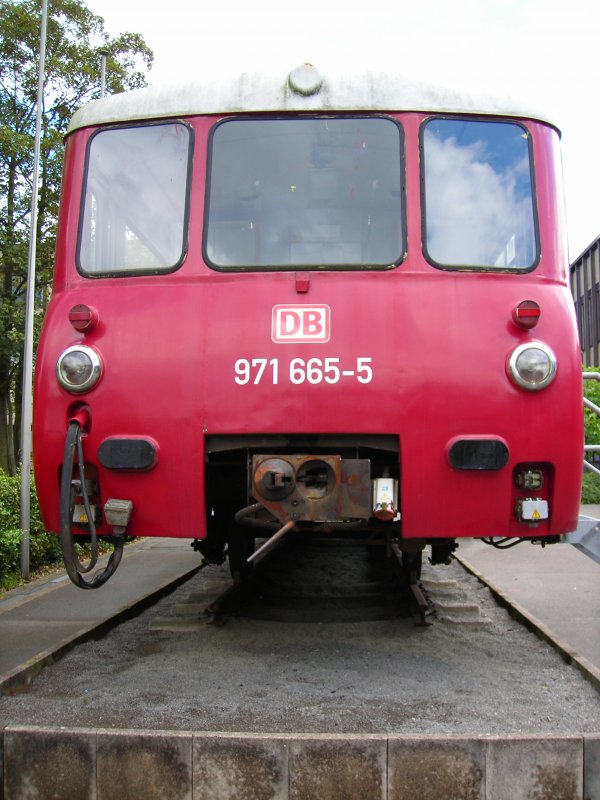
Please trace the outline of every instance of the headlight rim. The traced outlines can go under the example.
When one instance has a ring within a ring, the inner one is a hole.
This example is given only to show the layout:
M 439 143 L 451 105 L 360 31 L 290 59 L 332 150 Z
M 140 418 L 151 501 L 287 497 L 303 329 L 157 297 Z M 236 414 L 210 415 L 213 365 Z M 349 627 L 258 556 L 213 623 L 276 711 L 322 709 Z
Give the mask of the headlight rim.
M 100 355 L 98 351 L 88 345 L 79 344 L 70 346 L 62 352 L 57 360 L 56 367 L 56 377 L 60 386 L 68 392 L 72 394 L 81 394 L 90 390 L 96 386 L 102 376 L 103 370 L 103 363 Z M 83 352 L 90 360 L 92 364 L 92 371 L 89 377 L 81 384 L 72 384 L 65 378 L 61 371 L 61 367 L 65 358 L 73 352 Z
M 514 384 L 528 391 L 539 391 L 549 386 L 555 380 L 557 369 L 557 359 L 552 349 L 547 345 L 538 341 L 529 341 L 514 348 L 509 357 L 507 363 L 507 371 Z M 531 383 L 522 377 L 517 368 L 517 362 L 520 356 L 526 351 L 532 349 L 536 349 L 542 351 L 547 357 L 549 361 L 549 369 L 548 373 L 544 379 L 537 383 Z

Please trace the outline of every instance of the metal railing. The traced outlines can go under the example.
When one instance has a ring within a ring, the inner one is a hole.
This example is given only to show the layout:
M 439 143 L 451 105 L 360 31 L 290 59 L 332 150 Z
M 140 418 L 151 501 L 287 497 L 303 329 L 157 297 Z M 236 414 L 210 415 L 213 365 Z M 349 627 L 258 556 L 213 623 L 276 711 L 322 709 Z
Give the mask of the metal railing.
M 596 415 L 600 416 L 600 407 L 584 396 L 584 406 L 593 411 Z M 600 372 L 583 372 L 583 380 L 595 380 L 600 382 Z M 600 469 L 589 462 L 584 458 L 584 468 L 600 476 Z M 591 445 L 585 444 L 584 449 L 585 453 L 592 452 L 600 452 L 600 445 Z

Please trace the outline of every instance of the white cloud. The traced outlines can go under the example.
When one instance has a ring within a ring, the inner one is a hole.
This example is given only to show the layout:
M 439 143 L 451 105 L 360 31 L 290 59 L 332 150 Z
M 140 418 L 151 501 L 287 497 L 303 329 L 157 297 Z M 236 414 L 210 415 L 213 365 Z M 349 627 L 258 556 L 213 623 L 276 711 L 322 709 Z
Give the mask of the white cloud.
M 530 197 L 518 197 L 516 180 L 518 173 L 523 171 L 523 159 L 501 170 L 493 169 L 486 155 L 486 145 L 482 140 L 466 146 L 459 146 L 455 138 L 450 137 L 443 140 L 431 134 L 425 134 L 425 163 L 427 210 L 427 244 L 429 253 L 435 261 L 445 265 L 518 266 L 530 266 L 533 260 L 531 245 L 533 241 L 533 229 Z

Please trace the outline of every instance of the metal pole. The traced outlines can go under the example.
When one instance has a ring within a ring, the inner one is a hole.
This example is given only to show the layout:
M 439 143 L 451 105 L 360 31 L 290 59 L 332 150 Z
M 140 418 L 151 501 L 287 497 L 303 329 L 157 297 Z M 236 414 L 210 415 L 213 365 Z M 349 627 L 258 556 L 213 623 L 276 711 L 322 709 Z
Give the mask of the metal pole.
M 31 207 L 31 213 L 26 304 L 22 401 L 21 449 L 22 455 L 21 480 L 21 538 L 20 557 L 21 571 L 24 579 L 29 581 L 30 573 L 30 544 L 29 540 L 30 526 L 30 487 L 32 432 L 32 384 L 33 362 L 33 328 L 34 316 L 36 239 L 41 127 L 45 70 L 46 33 L 47 27 L 47 0 L 42 0 L 42 9 L 38 84 Z
M 107 57 L 110 53 L 106 50 L 101 50 L 99 51 L 101 58 L 101 75 L 100 96 L 102 99 L 105 95 L 106 81 L 106 67 Z

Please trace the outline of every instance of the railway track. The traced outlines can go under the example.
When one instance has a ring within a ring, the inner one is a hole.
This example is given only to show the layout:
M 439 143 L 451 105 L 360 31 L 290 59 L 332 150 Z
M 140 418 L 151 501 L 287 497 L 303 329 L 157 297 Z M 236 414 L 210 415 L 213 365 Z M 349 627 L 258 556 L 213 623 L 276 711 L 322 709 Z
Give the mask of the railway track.
M 218 620 L 220 615 L 231 610 L 236 614 L 252 618 L 284 622 L 355 622 L 373 620 L 390 619 L 410 613 L 408 595 L 402 590 L 400 572 L 394 558 L 386 563 L 383 558 L 369 556 L 364 544 L 355 540 L 336 537 L 316 537 L 309 534 L 292 535 L 257 565 L 247 585 L 236 584 L 228 588 L 211 603 L 206 612 Z
M 349 539 L 298 534 L 289 537 L 257 563 L 248 582 L 243 585 L 231 580 L 227 567 L 189 570 L 171 581 L 163 581 L 157 588 L 101 622 L 62 640 L 53 649 L 45 649 L 0 683 L 0 694 L 24 690 L 44 666 L 54 663 L 75 646 L 107 635 L 118 626 L 151 608 L 155 610 L 148 626 L 153 631 L 194 631 L 210 623 L 218 627 L 231 620 L 243 619 L 286 624 L 318 624 L 394 621 L 403 624 L 421 624 L 425 617 L 428 623 L 469 630 L 493 628 L 493 621 L 489 614 L 489 603 L 483 604 L 453 576 L 446 575 L 445 567 L 431 567 L 425 554 L 422 578 L 415 596 L 403 584 L 397 558 L 385 559 L 368 552 L 363 543 Z M 599 670 L 573 653 L 569 647 L 523 610 L 519 604 L 487 582 L 497 601 L 559 652 L 566 661 L 574 661 L 586 679 L 600 689 Z M 171 604 L 168 597 L 177 590 L 178 602 Z M 475 573 L 479 583 L 486 584 L 485 576 Z

